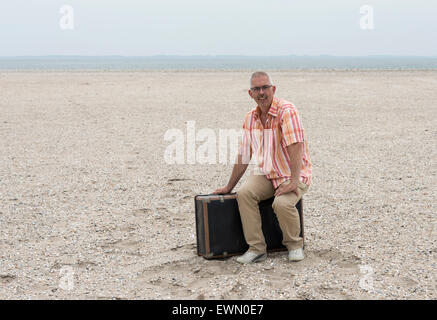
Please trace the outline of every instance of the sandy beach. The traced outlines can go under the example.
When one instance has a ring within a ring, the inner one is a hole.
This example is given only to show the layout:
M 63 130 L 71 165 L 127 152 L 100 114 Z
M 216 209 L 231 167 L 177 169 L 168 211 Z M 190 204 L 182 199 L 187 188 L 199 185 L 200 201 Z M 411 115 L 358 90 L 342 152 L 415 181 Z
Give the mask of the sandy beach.
M 209 193 L 226 184 L 233 164 L 212 164 L 166 164 L 163 154 L 170 143 L 163 138 L 169 128 L 186 132 L 187 122 L 194 121 L 196 129 L 209 128 L 218 134 L 220 129 L 241 129 L 244 115 L 254 106 L 247 93 L 250 71 L 47 72 L 0 72 L 0 299 L 390 299 L 436 299 L 437 207 L 437 71 L 326 71 L 271 71 L 277 89 L 277 96 L 293 102 L 299 109 L 307 135 L 313 167 L 313 185 L 304 198 L 306 260 L 289 264 L 285 252 L 270 254 L 265 262 L 244 266 L 233 260 L 208 261 L 196 255 L 194 195 Z

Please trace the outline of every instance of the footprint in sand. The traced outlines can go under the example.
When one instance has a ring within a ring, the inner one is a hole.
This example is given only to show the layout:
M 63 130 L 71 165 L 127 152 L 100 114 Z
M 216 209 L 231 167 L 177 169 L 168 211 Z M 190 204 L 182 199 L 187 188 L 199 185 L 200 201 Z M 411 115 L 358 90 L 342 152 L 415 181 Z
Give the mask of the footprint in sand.
M 142 209 L 137 209 L 133 211 L 133 215 L 137 217 L 140 217 L 148 214 L 152 211 L 150 209 L 146 208 L 140 208 Z
M 0 275 L 0 283 L 3 284 L 7 284 L 15 280 L 16 278 L 16 276 L 15 275 L 7 274 L 4 274 Z

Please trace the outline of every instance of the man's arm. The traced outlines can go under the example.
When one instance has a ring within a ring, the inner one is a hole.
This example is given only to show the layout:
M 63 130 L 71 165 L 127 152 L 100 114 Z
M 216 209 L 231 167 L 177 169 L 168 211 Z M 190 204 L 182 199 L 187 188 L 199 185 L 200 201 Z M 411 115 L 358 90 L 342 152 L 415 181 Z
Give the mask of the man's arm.
M 299 182 L 300 172 L 302 161 L 302 146 L 303 142 L 297 142 L 299 143 L 294 143 L 287 146 L 287 149 L 290 160 L 291 179 L 290 183 L 280 186 L 276 191 L 275 196 L 286 193 L 294 191 L 297 187 Z
M 243 157 L 240 153 L 237 158 L 237 162 L 234 164 L 231 176 L 228 183 L 225 187 L 217 189 L 212 193 L 216 194 L 224 194 L 231 193 L 234 188 L 245 172 L 248 166 L 248 163 L 243 163 Z
M 287 149 L 290 160 L 290 167 L 291 171 L 292 181 L 298 184 L 300 176 L 300 172 L 302 164 L 302 147 L 303 143 L 302 142 L 298 142 L 287 146 Z

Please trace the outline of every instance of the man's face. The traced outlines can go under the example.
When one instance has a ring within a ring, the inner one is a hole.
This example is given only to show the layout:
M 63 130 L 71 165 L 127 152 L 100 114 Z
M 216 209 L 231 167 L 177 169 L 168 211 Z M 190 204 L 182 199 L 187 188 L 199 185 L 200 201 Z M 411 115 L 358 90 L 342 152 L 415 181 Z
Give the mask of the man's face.
M 273 99 L 276 89 L 276 87 L 271 84 L 267 76 L 259 76 L 252 79 L 251 84 L 251 88 L 249 92 L 250 97 L 254 99 L 260 108 L 264 109 L 268 109 L 272 103 Z

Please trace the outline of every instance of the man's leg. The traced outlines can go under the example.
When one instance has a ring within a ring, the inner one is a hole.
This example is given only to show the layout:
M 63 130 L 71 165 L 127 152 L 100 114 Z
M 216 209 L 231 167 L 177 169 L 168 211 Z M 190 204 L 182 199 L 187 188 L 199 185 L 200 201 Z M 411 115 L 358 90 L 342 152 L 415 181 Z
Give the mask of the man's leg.
M 283 235 L 283 243 L 289 251 L 301 248 L 303 247 L 303 239 L 299 236 L 300 232 L 300 222 L 298 210 L 296 208 L 296 204 L 301 198 L 303 194 L 307 192 L 308 186 L 299 181 L 298 187 L 296 190 L 297 194 L 294 192 L 283 194 L 275 198 L 272 206 L 277 216 Z M 283 183 L 289 183 L 288 181 Z
M 261 217 L 258 205 L 260 201 L 270 198 L 274 195 L 274 189 L 272 183 L 263 175 L 258 175 L 252 174 L 237 192 L 237 200 L 241 217 L 245 239 L 249 246 L 249 251 L 256 253 L 261 254 L 266 252 L 266 245 L 261 226 Z

